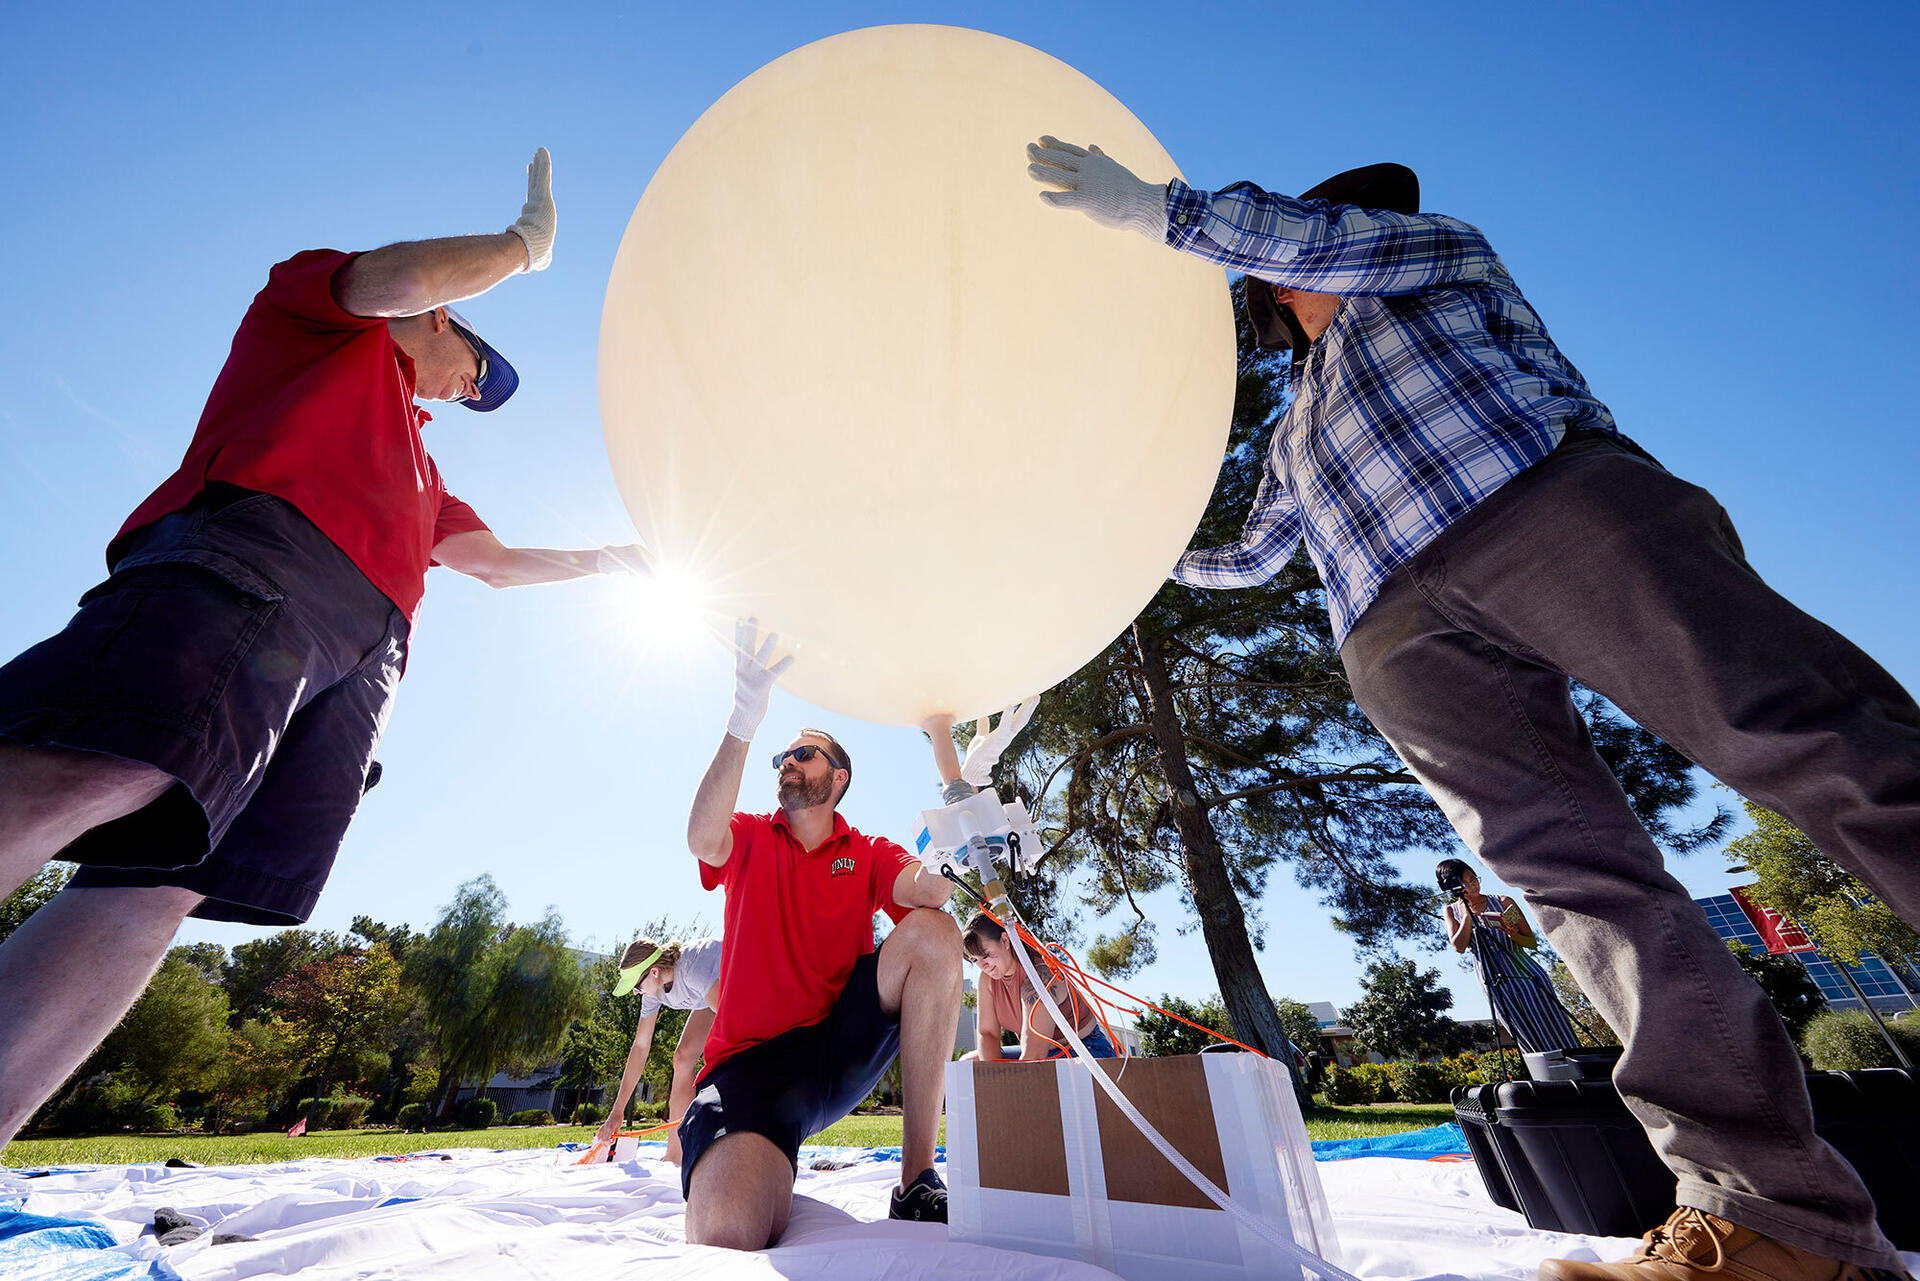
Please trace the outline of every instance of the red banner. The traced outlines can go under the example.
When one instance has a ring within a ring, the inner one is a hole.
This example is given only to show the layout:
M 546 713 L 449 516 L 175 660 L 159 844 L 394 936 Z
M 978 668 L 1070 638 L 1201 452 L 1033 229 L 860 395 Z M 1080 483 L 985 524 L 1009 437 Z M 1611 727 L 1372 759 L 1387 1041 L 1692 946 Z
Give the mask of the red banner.
M 1817 950 L 1817 946 L 1796 923 L 1773 909 L 1752 900 L 1747 893 L 1753 886 L 1733 888 L 1730 892 L 1761 937 L 1769 953 L 1778 954 L 1811 952 Z

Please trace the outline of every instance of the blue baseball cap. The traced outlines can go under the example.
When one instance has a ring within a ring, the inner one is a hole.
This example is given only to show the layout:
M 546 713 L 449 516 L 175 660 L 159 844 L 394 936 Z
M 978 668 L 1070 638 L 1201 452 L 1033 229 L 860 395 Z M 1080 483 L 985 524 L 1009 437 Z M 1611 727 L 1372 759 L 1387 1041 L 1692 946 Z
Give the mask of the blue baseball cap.
M 473 348 L 481 362 L 482 372 L 478 398 L 459 401 L 465 407 L 478 412 L 490 412 L 502 406 L 512 397 L 519 384 L 517 372 L 495 349 L 477 334 L 470 322 L 449 306 L 446 313 L 456 329 Z

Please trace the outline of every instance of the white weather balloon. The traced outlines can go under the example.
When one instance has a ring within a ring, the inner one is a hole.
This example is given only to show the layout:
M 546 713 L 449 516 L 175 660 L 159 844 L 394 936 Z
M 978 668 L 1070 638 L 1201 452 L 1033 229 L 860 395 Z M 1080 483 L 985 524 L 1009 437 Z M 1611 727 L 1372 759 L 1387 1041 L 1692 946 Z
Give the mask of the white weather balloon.
M 661 163 L 625 231 L 605 297 L 599 364 L 602 413 L 612 466 L 635 524 L 663 567 L 695 577 L 713 608 L 777 629 L 798 655 L 782 686 L 829 710 L 882 723 L 915 724 L 933 712 L 972 718 L 1058 682 L 1119 634 L 1164 580 L 1205 507 L 1223 452 L 1235 380 L 1233 320 L 1221 270 L 1039 201 L 1023 147 L 1043 133 L 1100 146 L 1149 181 L 1177 176 L 1173 161 L 1114 97 L 1062 62 L 1002 37 L 944 26 L 891 26 L 854 31 L 803 47 L 754 72 L 704 113 Z

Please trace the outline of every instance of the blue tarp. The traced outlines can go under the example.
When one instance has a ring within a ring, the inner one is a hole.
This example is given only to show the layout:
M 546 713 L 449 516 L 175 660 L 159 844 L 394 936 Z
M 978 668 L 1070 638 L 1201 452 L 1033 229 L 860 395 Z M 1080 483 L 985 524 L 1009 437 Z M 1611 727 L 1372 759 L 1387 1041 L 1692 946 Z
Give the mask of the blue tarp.
M 1465 1156 L 1469 1153 L 1464 1134 L 1456 1123 L 1447 1124 L 1384 1136 L 1346 1140 L 1312 1142 L 1315 1161 L 1333 1161 L 1364 1157 L 1392 1157 L 1423 1160 L 1446 1156 Z
M 27 1213 L 19 1201 L 0 1202 L 0 1281 L 147 1281 L 179 1281 L 178 1274 L 162 1262 L 136 1260 L 114 1249 L 114 1237 L 103 1227 L 87 1222 Z

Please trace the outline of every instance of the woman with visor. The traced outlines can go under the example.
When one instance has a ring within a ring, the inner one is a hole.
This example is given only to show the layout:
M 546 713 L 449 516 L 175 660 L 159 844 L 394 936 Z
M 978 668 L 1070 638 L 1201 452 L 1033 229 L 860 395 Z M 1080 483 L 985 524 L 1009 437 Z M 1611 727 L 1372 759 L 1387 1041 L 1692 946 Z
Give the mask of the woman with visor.
M 667 1119 L 679 1121 L 694 1096 L 700 1056 L 718 1009 L 718 987 L 723 939 L 703 938 L 685 942 L 660 942 L 643 937 L 630 944 L 621 958 L 620 978 L 612 994 L 620 997 L 638 988 L 642 993 L 641 1015 L 616 1095 L 610 1101 L 609 1113 L 596 1135 L 596 1142 L 612 1144 L 620 1131 L 627 1103 L 644 1071 L 650 1052 L 659 1011 L 663 1006 L 689 1012 L 673 1054 Z M 677 1126 L 667 1131 L 667 1160 L 676 1164 L 682 1160 Z

